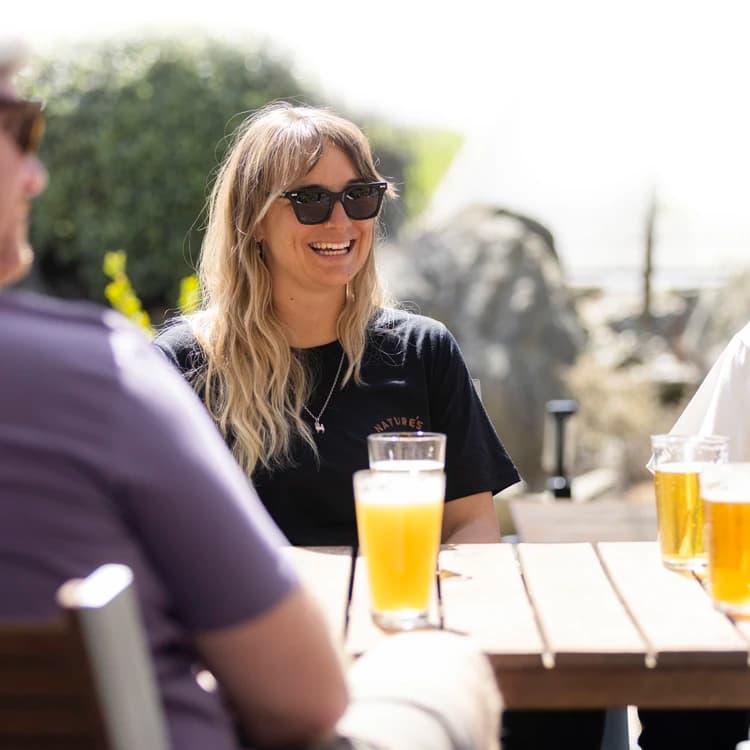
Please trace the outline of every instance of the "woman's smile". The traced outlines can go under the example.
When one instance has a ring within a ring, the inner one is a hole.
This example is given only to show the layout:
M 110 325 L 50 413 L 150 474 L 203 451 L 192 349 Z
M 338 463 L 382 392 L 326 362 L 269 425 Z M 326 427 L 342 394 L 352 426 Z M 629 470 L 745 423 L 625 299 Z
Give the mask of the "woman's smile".
M 324 256 L 339 256 L 348 254 L 354 245 L 354 239 L 346 242 L 317 242 L 309 243 L 309 246 L 316 254 Z

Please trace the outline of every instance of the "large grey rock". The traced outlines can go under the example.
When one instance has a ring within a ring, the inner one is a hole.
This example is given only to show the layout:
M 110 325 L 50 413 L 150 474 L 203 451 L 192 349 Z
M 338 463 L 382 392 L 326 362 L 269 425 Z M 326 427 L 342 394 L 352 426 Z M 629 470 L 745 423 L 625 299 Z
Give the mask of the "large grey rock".
M 575 474 L 606 468 L 616 473 L 618 491 L 623 491 L 632 483 L 650 479 L 645 468 L 651 453 L 649 435 L 669 430 L 700 379 L 700 369 L 681 354 L 679 345 L 685 324 L 694 303 L 694 297 L 672 292 L 660 292 L 652 296 L 651 316 L 646 320 L 642 317 L 642 301 L 629 294 L 589 290 L 578 297 L 577 308 L 582 322 L 589 334 L 586 350 L 566 375 L 567 381 L 580 406 L 576 419 Z M 573 492 L 579 497 L 575 482 Z
M 564 367 L 572 363 L 585 345 L 585 334 L 565 285 L 550 231 L 532 220 L 493 206 L 475 206 L 461 212 L 444 225 L 380 248 L 378 264 L 394 296 L 411 308 L 444 322 L 456 337 L 473 376 L 481 379 L 483 400 L 495 427 L 531 489 L 543 486 L 545 477 L 541 462 L 546 400 L 566 396 L 562 378 Z

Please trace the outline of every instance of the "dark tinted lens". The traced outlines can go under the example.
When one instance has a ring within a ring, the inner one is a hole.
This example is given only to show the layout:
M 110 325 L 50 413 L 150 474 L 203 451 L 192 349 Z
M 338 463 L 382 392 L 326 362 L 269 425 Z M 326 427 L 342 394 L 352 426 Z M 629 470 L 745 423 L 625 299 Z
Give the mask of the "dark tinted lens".
M 372 218 L 378 214 L 387 185 L 386 183 L 361 183 L 352 185 L 340 193 L 332 192 L 317 186 L 311 186 L 284 193 L 280 196 L 290 200 L 299 223 L 308 224 L 317 224 L 325 222 L 330 218 L 335 200 L 340 200 L 348 217 L 354 220 L 364 220 Z
M 313 188 L 298 190 L 292 202 L 296 216 L 301 223 L 319 223 L 325 220 L 328 213 L 331 200 L 330 195 L 326 192 Z
M 343 199 L 345 209 L 350 218 L 357 220 L 369 219 L 375 216 L 378 212 L 380 205 L 382 193 L 380 189 L 376 186 L 370 185 L 356 185 L 347 190 L 344 194 Z

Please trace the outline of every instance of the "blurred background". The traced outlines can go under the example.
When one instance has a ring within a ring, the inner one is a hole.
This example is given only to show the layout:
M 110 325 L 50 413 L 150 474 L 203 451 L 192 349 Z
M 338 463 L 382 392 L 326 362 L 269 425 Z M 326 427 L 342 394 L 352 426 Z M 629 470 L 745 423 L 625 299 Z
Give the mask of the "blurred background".
M 70 0 L 13 6 L 10 31 L 32 43 L 36 58 L 20 84 L 25 92 L 47 100 L 48 130 L 41 153 L 52 179 L 34 210 L 32 236 L 38 260 L 29 285 L 53 295 L 108 301 L 151 327 L 189 302 L 193 267 L 199 254 L 207 191 L 230 134 L 246 112 L 277 97 L 331 107 L 362 125 L 372 142 L 383 173 L 398 184 L 402 199 L 385 211 L 386 241 L 379 251 L 380 266 L 394 294 L 412 307 L 444 321 L 456 335 L 499 432 L 532 490 L 542 488 L 550 471 L 549 399 L 576 399 L 565 459 L 572 476 L 607 469 L 609 487 L 624 492 L 644 481 L 650 433 L 668 428 L 722 347 L 750 316 L 747 267 L 750 248 L 750 104 L 743 92 L 750 61 L 743 2 L 540 0 L 485 2 L 466 0 L 443 11 L 429 3 L 382 0 L 371 6 L 329 0 L 324 4 L 213 1 L 204 5 L 136 0 L 115 6 Z

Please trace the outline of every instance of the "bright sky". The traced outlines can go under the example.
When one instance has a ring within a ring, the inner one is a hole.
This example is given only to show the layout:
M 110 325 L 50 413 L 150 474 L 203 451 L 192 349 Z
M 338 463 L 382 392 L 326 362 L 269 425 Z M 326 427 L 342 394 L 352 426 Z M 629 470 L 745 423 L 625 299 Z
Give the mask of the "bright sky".
M 640 260 L 645 207 L 653 189 L 661 207 L 657 238 L 657 264 L 666 268 L 725 269 L 750 257 L 750 51 L 747 36 L 749 13 L 743 0 L 462 0 L 439 10 L 440 4 L 421 0 L 382 0 L 371 4 L 337 0 L 313 3 L 296 0 L 214 0 L 199 4 L 137 0 L 120 3 L 44 0 L 36 3 L 13 3 L 11 28 L 37 46 L 150 29 L 180 31 L 198 29 L 243 42 L 259 36 L 335 103 L 344 103 L 355 112 L 383 114 L 398 122 L 451 127 L 466 134 L 465 146 L 435 200 L 431 215 L 437 221 L 474 199 L 493 201 L 530 214 L 552 228 L 564 261 L 574 270 L 594 266 L 636 266 Z

